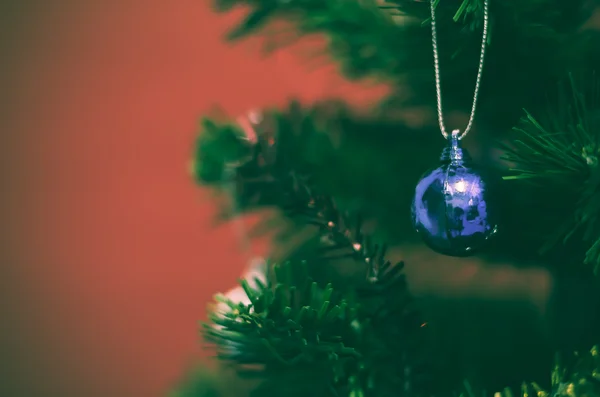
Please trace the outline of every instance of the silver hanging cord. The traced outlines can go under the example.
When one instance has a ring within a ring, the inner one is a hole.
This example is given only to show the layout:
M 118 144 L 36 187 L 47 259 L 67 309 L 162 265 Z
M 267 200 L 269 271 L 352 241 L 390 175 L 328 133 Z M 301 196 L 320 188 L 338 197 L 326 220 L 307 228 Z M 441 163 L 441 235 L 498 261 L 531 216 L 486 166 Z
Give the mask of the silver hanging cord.
M 489 23 L 489 17 L 488 13 L 489 5 L 489 0 L 484 0 L 484 15 L 483 30 L 481 46 L 481 52 L 473 99 L 473 103 L 469 120 L 465 129 L 461 134 L 456 131 L 451 132 L 459 135 L 456 137 L 460 140 L 466 136 L 471 129 L 474 119 L 478 97 L 484 62 L 485 51 L 487 42 Z M 441 83 L 440 74 L 439 61 L 436 26 L 435 11 L 437 0 L 431 0 L 431 25 L 435 75 L 438 119 L 442 135 L 448 140 L 449 135 L 445 128 L 442 109 Z

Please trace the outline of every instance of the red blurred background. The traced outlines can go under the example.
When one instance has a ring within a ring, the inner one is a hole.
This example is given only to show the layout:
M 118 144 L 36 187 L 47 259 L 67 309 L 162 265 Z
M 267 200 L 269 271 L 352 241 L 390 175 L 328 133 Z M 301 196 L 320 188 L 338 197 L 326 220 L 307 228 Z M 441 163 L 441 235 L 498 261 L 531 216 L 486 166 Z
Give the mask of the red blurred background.
M 0 83 L 1 188 L 0 305 L 0 394 L 5 397 L 107 397 L 159 397 L 181 376 L 191 359 L 198 356 L 197 321 L 204 317 L 205 306 L 215 292 L 230 289 L 245 266 L 231 227 L 215 229 L 211 226 L 212 205 L 203 191 L 194 185 L 187 171 L 199 116 L 219 103 L 232 117 L 256 107 L 284 104 L 292 96 L 307 102 L 330 96 L 342 97 L 360 105 L 372 100 L 378 89 L 357 88 L 343 82 L 331 66 L 311 72 L 294 53 L 287 51 L 262 60 L 257 40 L 234 46 L 222 42 L 223 34 L 242 14 L 214 15 L 205 0 L 156 1 L 152 0 L 81 0 L 25 1 L 3 1 L 0 27 L 2 58 Z

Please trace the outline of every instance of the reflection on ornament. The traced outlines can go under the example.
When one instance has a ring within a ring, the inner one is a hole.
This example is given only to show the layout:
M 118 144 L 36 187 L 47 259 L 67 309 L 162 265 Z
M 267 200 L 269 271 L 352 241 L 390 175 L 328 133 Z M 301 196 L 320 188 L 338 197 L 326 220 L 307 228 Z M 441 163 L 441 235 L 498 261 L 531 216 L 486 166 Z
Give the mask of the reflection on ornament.
M 450 139 L 450 145 L 443 151 L 441 159 L 442 165 L 426 174 L 419 182 L 416 187 L 412 208 L 412 218 L 415 229 L 420 233 L 426 244 L 436 251 L 447 255 L 458 256 L 468 255 L 483 245 L 489 237 L 496 233 L 497 229 L 494 218 L 489 214 L 488 205 L 490 196 L 487 186 L 480 173 L 472 166 L 467 152 L 460 148 L 458 139 L 454 134 Z
M 454 186 L 455 191 L 463 193 L 466 191 L 466 182 L 463 180 L 459 180 L 461 181 L 456 182 Z

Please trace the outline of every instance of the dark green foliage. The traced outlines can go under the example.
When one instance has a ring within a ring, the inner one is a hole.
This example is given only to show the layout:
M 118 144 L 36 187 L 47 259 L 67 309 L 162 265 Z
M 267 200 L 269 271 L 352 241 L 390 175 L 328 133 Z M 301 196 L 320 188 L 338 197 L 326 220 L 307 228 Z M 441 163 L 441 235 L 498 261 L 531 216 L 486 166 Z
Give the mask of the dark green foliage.
M 228 35 L 232 41 L 264 32 L 266 50 L 275 50 L 308 34 L 321 33 L 328 37 L 328 49 L 350 79 L 375 78 L 392 86 L 392 91 L 367 118 L 356 116 L 343 104 L 321 103 L 306 107 L 293 102 L 288 109 L 265 112 L 262 121 L 254 125 L 254 138 L 239 124 L 204 119 L 196 148 L 194 173 L 199 183 L 216 187 L 234 184 L 235 215 L 264 207 L 277 208 L 279 216 L 264 221 L 252 234 L 276 230 L 277 264 L 265 283 L 241 281 L 251 303 L 243 304 L 220 297 L 227 309 L 213 314 L 203 333 L 218 353 L 241 377 L 261 381 L 251 389 L 252 396 L 451 396 L 473 397 L 503 389 L 502 397 L 512 397 L 522 382 L 521 396 L 598 397 L 598 350 L 594 350 L 577 364 L 557 367 L 547 380 L 553 350 L 572 351 L 599 341 L 598 301 L 589 268 L 600 269 L 600 121 L 596 86 L 589 78 L 600 64 L 600 33 L 583 27 L 596 4 L 583 0 L 490 0 L 491 29 L 476 124 L 480 163 L 495 172 L 508 171 L 490 157 L 499 138 L 511 171 L 497 196 L 503 215 L 502 233 L 485 255 L 491 262 L 503 260 L 520 267 L 531 259 L 540 260 L 556 275 L 549 338 L 527 308 L 509 318 L 515 308 L 496 308 L 488 302 L 469 302 L 455 312 L 438 302 L 446 322 L 464 323 L 460 335 L 452 334 L 433 320 L 425 327 L 401 273 L 402 263 L 392 264 L 386 257 L 386 244 L 411 243 L 418 239 L 410 224 L 409 211 L 414 186 L 421 174 L 435 164 L 443 143 L 436 126 L 413 128 L 386 116 L 396 110 L 434 109 L 435 98 L 428 1 L 391 0 L 384 3 L 367 0 L 217 0 L 217 9 L 225 12 L 238 5 L 248 6 L 248 16 Z M 483 0 L 438 0 L 437 8 L 444 112 L 470 110 L 481 36 Z M 272 22 L 278 18 L 292 22 L 296 30 L 274 31 Z M 578 78 L 567 90 L 555 90 L 556 82 L 571 74 Z M 209 384 L 182 395 L 198 397 L 212 394 Z M 484 342 L 477 340 L 483 332 L 490 337 Z M 484 360 L 465 364 L 476 357 Z M 590 282 L 583 285 L 580 274 Z
M 388 82 L 402 99 L 400 104 L 393 100 L 393 105 L 433 105 L 433 63 L 431 50 L 428 1 L 392 0 L 383 5 L 373 0 L 350 1 L 344 0 L 290 0 L 234 1 L 217 1 L 217 9 L 227 10 L 237 3 L 250 6 L 250 14 L 230 35 L 230 39 L 238 39 L 265 31 L 270 49 L 286 45 L 307 34 L 322 33 L 329 37 L 327 52 L 334 57 L 347 77 L 353 79 L 372 77 Z M 510 128 L 519 117 L 522 107 L 534 111 L 540 104 L 539 98 L 555 81 L 574 69 L 583 73 L 590 73 L 597 65 L 598 32 L 582 31 L 583 24 L 590 17 L 592 8 L 586 0 L 512 0 L 508 1 L 492 1 L 490 13 L 492 27 L 483 79 L 478 121 L 494 134 Z M 442 79 L 446 111 L 470 109 L 480 47 L 482 6 L 484 0 L 449 0 L 438 2 L 438 25 Z M 297 32 L 290 34 L 289 29 L 280 34 L 263 28 L 276 18 L 288 19 L 294 23 Z M 396 15 L 396 22 L 390 15 Z
M 258 141 L 256 145 L 252 144 L 239 126 L 224 123 L 218 126 L 209 121 L 204 121 L 208 128 L 202 139 L 198 140 L 196 155 L 198 159 L 195 172 L 196 178 L 203 183 L 222 182 L 227 164 L 235 164 L 237 179 L 239 179 L 237 197 L 243 210 L 258 206 L 275 205 L 285 208 L 301 203 L 305 204 L 310 197 L 309 186 L 303 191 L 299 191 L 299 182 L 311 184 L 311 180 L 305 180 L 307 175 L 315 175 L 318 167 L 327 167 L 330 157 L 333 152 L 328 136 L 324 133 L 324 126 L 316 125 L 312 117 L 314 112 L 300 110 L 297 104 L 292 104 L 287 116 L 276 112 L 269 114 L 271 123 L 257 137 Z M 230 157 L 214 155 L 225 150 Z M 270 139 L 274 139 L 276 143 L 272 144 Z
M 252 159 L 246 158 L 246 141 L 241 127 L 225 123 L 219 126 L 223 131 L 222 136 L 214 132 L 212 122 L 209 130 L 201 134 L 197 144 L 196 178 L 201 183 L 219 186 L 226 161 L 224 156 L 219 162 L 219 151 L 226 147 L 227 153 L 241 153 L 243 159 L 227 158 L 227 162 L 243 163 L 236 170 L 237 198 L 241 212 L 264 206 L 276 206 L 289 215 L 304 211 L 312 195 L 334 197 L 337 205 L 347 210 L 359 209 L 366 219 L 375 218 L 381 226 L 376 234 L 386 236 L 386 240 L 398 241 L 417 238 L 411 231 L 409 211 L 411 197 L 407 188 L 414 185 L 422 173 L 435 163 L 443 143 L 435 130 L 418 132 L 399 123 L 371 118 L 365 119 L 352 116 L 347 107 L 338 104 L 322 103 L 309 108 L 293 102 L 287 110 L 264 112 L 265 123 L 258 126 L 259 142 L 254 146 Z M 242 137 L 236 144 L 230 140 L 232 136 Z M 299 224 L 303 226 L 308 218 L 300 217 Z M 272 138 L 276 144 L 267 142 Z M 213 174 L 207 170 L 218 170 Z
M 414 333 L 421 333 L 421 322 L 408 307 L 410 302 L 404 280 L 400 274 L 401 264 L 392 265 L 385 257 L 385 246 L 376 243 L 377 239 L 362 233 L 360 220 L 351 214 L 354 203 L 344 202 L 343 197 L 352 197 L 353 192 L 342 194 L 349 187 L 330 185 L 342 161 L 352 160 L 339 154 L 348 154 L 356 143 L 332 132 L 326 133 L 317 116 L 319 107 L 306 111 L 294 103 L 287 114 L 276 112 L 266 116 L 274 122 L 256 126 L 257 138 L 252 158 L 246 158 L 243 150 L 232 150 L 231 136 L 237 136 L 242 146 L 246 143 L 242 130 L 223 125 L 223 143 L 213 133 L 206 136 L 207 144 L 199 143 L 199 158 L 213 158 L 203 151 L 227 147 L 227 153 L 243 153 L 241 160 L 228 157 L 226 161 L 236 163 L 237 199 L 242 211 L 266 205 L 277 206 L 292 223 L 279 231 L 277 242 L 282 245 L 304 225 L 313 225 L 315 229 L 311 247 L 304 245 L 296 252 L 289 252 L 288 257 L 315 258 L 306 265 L 310 275 L 278 272 L 267 286 L 257 281 L 258 288 L 250 288 L 247 282 L 241 282 L 252 304 L 246 305 L 225 301 L 230 307 L 230 316 L 213 316 L 212 323 L 206 326 L 206 337 L 220 348 L 218 356 L 242 365 L 251 364 L 264 366 L 258 375 L 266 380 L 255 392 L 259 395 L 305 395 L 309 392 L 300 387 L 306 385 L 315 395 L 347 394 L 355 391 L 367 395 L 392 395 L 407 382 L 403 372 L 409 362 L 413 371 L 422 365 L 414 357 L 422 347 L 422 341 Z M 326 262 L 344 259 L 356 260 L 364 270 L 362 278 L 352 281 L 326 271 Z M 199 166 L 198 178 L 207 184 L 213 182 L 216 176 L 203 173 Z M 423 385 L 423 377 L 431 372 L 415 371 L 414 382 Z M 351 121 L 342 108 L 334 121 Z M 336 292 L 326 283 L 321 280 L 338 280 Z M 372 269 L 370 277 L 378 280 L 374 283 L 366 283 L 365 278 L 368 269 Z M 355 180 L 358 175 L 349 169 L 347 180 Z M 341 199 L 334 202 L 331 198 L 332 191 L 336 191 Z M 450 378 L 434 384 L 438 386 L 457 380 Z M 210 169 L 223 170 L 225 164 L 215 164 Z M 286 269 L 298 270 L 293 259 Z M 279 225 L 267 223 L 264 227 L 271 228 Z
M 245 281 L 241 282 L 251 304 L 235 303 L 224 297 L 217 297 L 218 301 L 227 304 L 227 309 L 212 314 L 210 323 L 204 326 L 206 339 L 218 347 L 219 358 L 236 363 L 243 377 L 257 377 L 265 380 L 252 394 L 259 396 L 304 396 L 369 395 L 382 396 L 393 395 L 404 387 L 404 382 L 413 381 L 414 376 L 407 377 L 405 370 L 408 362 L 416 363 L 414 355 L 419 351 L 421 327 L 418 318 L 410 315 L 410 308 L 402 278 L 397 277 L 398 270 L 387 269 L 378 283 L 363 287 L 350 294 L 347 288 L 337 289 L 330 284 L 322 288 L 309 277 L 305 263 L 290 263 L 274 267 L 274 273 L 266 285 L 255 279 L 256 287 L 252 287 Z
M 219 124 L 209 119 L 203 119 L 201 125 L 203 136 L 202 140 L 198 140 L 196 150 L 193 166 L 193 173 L 197 179 L 206 183 L 215 183 L 223 180 L 227 167 L 237 167 L 241 161 L 252 156 L 252 149 L 248 143 L 244 140 L 243 132 L 236 126 L 225 124 Z
M 265 124 L 256 126 L 257 142 L 252 147 L 252 156 L 246 157 L 246 150 L 230 150 L 238 146 L 230 141 L 231 136 L 237 136 L 241 147 L 247 145 L 247 139 L 240 126 L 224 124 L 213 131 L 222 128 L 224 143 L 219 143 L 218 133 L 200 134 L 198 158 L 219 158 L 202 152 L 212 148 L 201 141 L 211 142 L 213 148 L 227 148 L 227 153 L 242 153 L 240 158 L 226 157 L 228 162 L 236 163 L 237 199 L 243 212 L 262 206 L 276 206 L 291 223 L 281 229 L 275 242 L 279 246 L 283 246 L 307 225 L 315 226 L 315 231 L 309 245 L 301 245 L 287 251 L 282 259 L 307 260 L 308 272 L 320 290 L 332 282 L 343 297 L 352 296 L 363 284 L 352 278 L 331 272 L 330 262 L 344 257 L 364 262 L 365 258 L 377 259 L 382 268 L 390 267 L 385 260 L 385 251 L 377 247 L 376 241 L 406 241 L 414 238 L 407 219 L 412 186 L 428 165 L 434 164 L 438 149 L 426 145 L 432 139 L 425 135 L 421 141 L 405 126 L 352 116 L 343 106 L 332 113 L 329 106 L 318 104 L 310 108 L 303 108 L 294 102 L 287 111 L 265 112 Z M 393 296 L 402 297 L 408 290 L 394 283 L 395 288 L 384 288 L 370 294 L 387 303 L 380 308 L 392 311 L 369 323 L 359 352 L 369 351 L 373 362 L 392 362 L 405 356 L 414 342 L 412 338 L 404 339 L 396 336 L 416 328 L 410 317 L 401 311 L 394 313 Z M 317 378 L 309 371 L 314 365 L 308 368 L 276 366 L 277 370 L 256 373 L 266 381 L 255 391 L 256 395 L 275 395 L 287 385 L 295 385 L 300 395 L 309 391 L 300 388 L 307 376 L 319 380 L 311 391 L 330 392 L 332 370 L 319 367 L 325 378 Z M 220 343 L 214 338 L 235 339 L 239 349 L 249 349 L 253 359 L 230 355 L 225 351 L 218 354 L 239 363 L 267 364 L 265 354 L 271 355 L 271 364 L 281 361 L 266 346 L 254 341 L 246 345 L 246 335 L 255 335 L 246 328 L 235 334 L 215 330 L 211 340 Z M 431 366 L 420 369 L 419 375 L 436 379 L 435 385 L 441 393 L 452 389 L 460 380 L 461 367 L 452 361 L 451 351 L 437 368 Z M 375 382 L 376 396 L 385 395 L 384 391 L 397 386 L 402 380 L 398 373 L 388 373 L 385 369 L 394 371 L 397 365 L 393 363 L 379 368 L 369 379 Z M 518 256 L 518 248 L 510 240 L 523 237 L 515 231 L 524 226 L 522 220 L 504 234 L 505 239 L 499 248 L 503 255 L 510 253 Z M 351 214 L 358 211 L 378 224 L 375 239 L 362 233 L 360 224 Z M 544 353 L 524 364 L 531 374 L 546 367 Z M 344 381 L 333 386 L 341 395 L 348 395 L 355 378 L 347 377 Z M 500 335 L 511 328 L 489 324 Z M 210 184 L 216 177 L 204 177 L 199 173 L 199 181 Z M 418 343 L 420 353 L 410 357 L 428 358 Z M 279 223 L 266 222 L 265 228 L 281 227 Z M 521 331 L 530 332 L 531 324 L 523 323 Z M 542 213 L 532 221 L 537 222 L 549 215 Z M 354 242 L 361 244 L 361 249 L 357 251 L 352 248 Z M 431 156 L 424 156 L 424 149 L 432 149 Z M 419 360 L 410 359 L 411 365 L 418 366 Z M 497 380 L 504 379 L 506 374 L 496 374 Z M 405 166 L 409 158 L 416 167 Z M 580 306 L 579 311 L 586 313 L 586 306 Z M 211 168 L 224 170 L 223 164 Z M 249 291 L 251 298 L 260 293 Z M 354 341 L 347 335 L 343 341 Z M 370 364 L 369 369 L 375 371 L 375 365 Z M 367 312 L 372 314 L 377 312 L 370 308 Z M 509 189 L 512 194 L 521 190 Z M 394 353 L 383 357 L 378 354 Z M 512 367 L 521 368 L 519 362 Z M 320 310 L 319 303 L 313 309 Z M 284 357 L 286 362 L 294 359 Z M 335 227 L 327 226 L 332 221 Z M 400 181 L 390 184 L 390 180 Z
M 551 377 L 551 391 L 546 391 L 537 384 L 533 383 L 524 384 L 522 388 L 521 395 L 524 397 L 535 394 L 540 397 L 558 396 L 557 397 L 569 396 L 600 397 L 600 351 L 597 345 L 595 346 L 587 352 L 577 352 L 573 354 L 557 358 Z
M 518 135 L 513 144 L 507 146 L 506 159 L 514 165 L 513 175 L 506 178 L 533 183 L 538 194 L 538 206 L 546 213 L 546 217 L 555 227 L 550 227 L 542 222 L 531 232 L 546 238 L 542 253 L 554 247 L 561 241 L 565 243 L 575 239 L 582 242 L 586 251 L 584 262 L 593 267 L 597 274 L 600 270 L 600 108 L 599 85 L 594 81 L 585 81 L 586 85 L 592 86 L 589 92 L 583 92 L 572 79 L 566 88 L 562 90 L 561 100 L 557 107 L 553 106 L 538 119 L 528 113 L 522 120 L 521 125 L 514 128 Z M 572 207 L 568 212 L 560 209 Z

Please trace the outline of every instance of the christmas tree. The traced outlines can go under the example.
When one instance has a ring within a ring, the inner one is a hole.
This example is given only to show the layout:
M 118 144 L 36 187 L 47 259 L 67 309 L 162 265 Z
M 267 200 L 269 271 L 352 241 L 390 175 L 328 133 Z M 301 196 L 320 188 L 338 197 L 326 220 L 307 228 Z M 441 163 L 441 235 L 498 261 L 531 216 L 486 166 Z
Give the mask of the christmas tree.
M 327 50 L 349 80 L 377 80 L 390 86 L 389 95 L 370 109 L 356 109 L 339 100 L 254 111 L 240 118 L 206 117 L 197 140 L 193 171 L 198 182 L 219 192 L 223 222 L 253 211 L 268 214 L 249 236 L 272 235 L 273 253 L 239 283 L 244 296 L 219 295 L 202 332 L 206 344 L 213 347 L 221 365 L 216 373 L 200 369 L 172 394 L 181 397 L 228 396 L 448 396 L 521 395 L 585 397 L 600 396 L 600 267 L 600 87 L 594 72 L 600 65 L 600 6 L 597 1 L 561 0 L 216 0 L 216 8 L 223 13 L 242 5 L 250 12 L 229 34 L 229 41 L 262 34 L 266 51 L 274 51 L 308 34 L 327 36 Z M 460 129 L 460 136 L 446 131 L 446 126 Z

